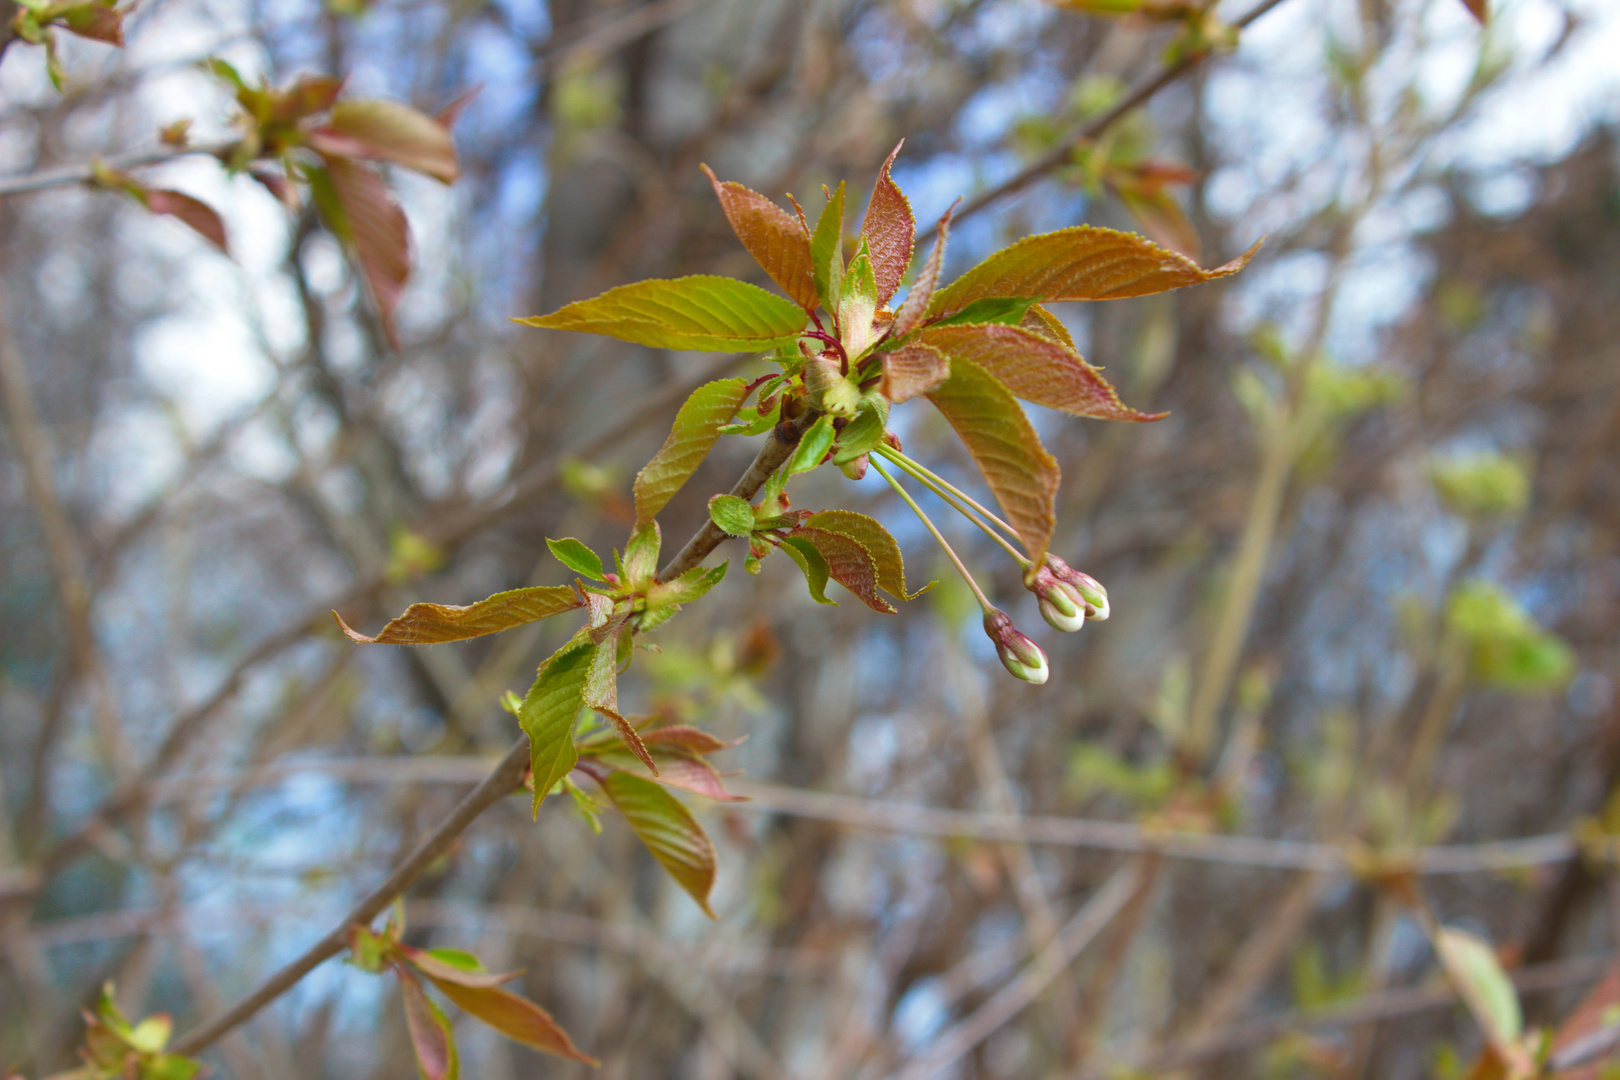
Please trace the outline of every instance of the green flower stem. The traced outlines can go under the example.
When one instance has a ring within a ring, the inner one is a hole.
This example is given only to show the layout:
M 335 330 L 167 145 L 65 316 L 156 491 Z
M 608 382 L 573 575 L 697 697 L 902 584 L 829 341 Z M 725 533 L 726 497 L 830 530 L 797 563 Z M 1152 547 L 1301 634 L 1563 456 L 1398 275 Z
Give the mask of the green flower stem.
M 952 548 L 926 514 L 891 474 L 877 461 L 869 458 L 869 463 L 901 497 L 915 513 L 937 541 L 968 585 L 979 603 L 984 614 L 988 615 L 995 610 L 970 573 Z
M 1028 571 L 1031 562 L 999 532 L 987 522 L 992 521 L 1016 536 L 1016 531 L 962 492 L 918 463 L 884 444 L 879 444 L 874 451 L 892 462 L 928 488 L 980 528 L 1006 551 L 1022 569 Z

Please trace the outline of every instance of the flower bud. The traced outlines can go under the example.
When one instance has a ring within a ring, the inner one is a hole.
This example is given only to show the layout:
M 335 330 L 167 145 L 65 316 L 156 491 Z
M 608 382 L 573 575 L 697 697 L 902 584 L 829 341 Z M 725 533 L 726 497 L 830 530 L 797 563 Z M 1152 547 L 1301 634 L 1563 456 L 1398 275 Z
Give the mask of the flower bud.
M 857 457 L 849 460 L 839 466 L 842 472 L 848 479 L 857 481 L 863 478 L 868 470 L 869 458 L 867 454 L 862 454 Z
M 1073 569 L 1060 558 L 1054 555 L 1047 555 L 1047 565 L 1042 571 L 1049 569 L 1055 579 L 1072 586 L 1082 601 L 1087 619 L 1099 621 L 1107 620 L 1110 612 L 1108 597 L 1105 588 L 1089 575 Z
M 1075 632 L 1082 627 L 1087 617 L 1087 608 L 1083 597 L 1075 586 L 1058 578 L 1049 567 L 1042 566 L 1037 572 L 1032 583 L 1027 586 L 1036 594 L 1041 615 L 1050 626 L 1061 632 Z
M 1002 611 L 993 609 L 984 616 L 983 624 L 985 631 L 995 644 L 999 658 L 1008 672 L 1018 679 L 1037 685 L 1046 683 L 1049 672 L 1047 659 L 1043 651 L 1029 638 L 1014 628 L 1010 618 Z

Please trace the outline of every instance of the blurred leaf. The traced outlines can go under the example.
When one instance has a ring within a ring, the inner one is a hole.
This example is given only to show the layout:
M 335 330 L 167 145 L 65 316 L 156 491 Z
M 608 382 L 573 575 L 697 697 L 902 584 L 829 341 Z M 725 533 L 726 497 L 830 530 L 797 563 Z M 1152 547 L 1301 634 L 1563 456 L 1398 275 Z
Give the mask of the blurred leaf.
M 949 359 L 936 348 L 925 344 L 912 343 L 882 354 L 882 379 L 879 389 L 890 402 L 899 403 L 929 393 L 950 377 Z
M 148 210 L 155 214 L 173 216 L 196 232 L 225 254 L 229 255 L 229 246 L 224 224 L 218 213 L 206 203 L 193 197 L 177 191 L 162 189 L 152 189 L 145 192 L 144 201 Z
M 944 251 L 949 232 L 950 217 L 954 209 L 954 203 L 940 219 L 937 226 L 938 235 L 932 250 L 896 315 L 890 331 L 892 337 L 897 340 L 904 337 L 920 325 L 928 313 L 941 270 Z
M 651 522 L 703 461 L 718 440 L 720 431 L 734 416 L 748 392 L 747 382 L 740 378 L 715 380 L 697 388 L 678 411 L 670 435 L 648 463 L 637 475 L 635 482 L 636 521 L 638 528 Z
M 1037 563 L 1043 559 L 1055 524 L 1054 502 L 1060 475 L 1057 463 L 1045 449 L 1011 393 L 982 367 L 970 362 L 953 360 L 950 377 L 928 396 L 954 428 L 978 466 L 1009 520 L 1025 543 L 1028 556 Z
M 1140 807 L 1155 808 L 1163 804 L 1175 791 L 1179 778 L 1172 761 L 1167 758 L 1139 765 L 1126 761 L 1107 749 L 1090 743 L 1079 743 L 1070 752 L 1068 779 L 1075 796 L 1083 798 L 1100 791 L 1122 796 Z
M 1458 586 L 1447 603 L 1446 627 L 1469 647 L 1470 674 L 1484 683 L 1510 690 L 1533 692 L 1555 688 L 1566 683 L 1575 671 L 1575 656 L 1563 640 L 1541 628 L 1518 603 L 1493 583 L 1475 579 Z
M 765 196 L 734 182 L 721 183 L 705 164 L 702 169 L 709 179 L 727 219 L 742 244 L 771 278 L 806 312 L 818 306 L 818 296 L 811 272 L 810 238 L 801 222 Z
M 677 724 L 653 729 L 643 734 L 644 741 L 654 753 L 658 753 L 660 748 L 674 748 L 702 755 L 717 752 L 731 745 L 710 734 L 695 727 Z
M 310 144 L 322 154 L 387 161 L 437 179 L 447 184 L 459 177 L 457 155 L 448 127 L 426 115 L 400 103 L 378 100 L 347 100 L 336 103 L 332 108 L 327 125 L 311 133 Z
M 513 1041 L 551 1054 L 595 1066 L 598 1062 L 578 1049 L 563 1029 L 539 1006 L 504 989 L 470 987 L 433 979 L 434 984 L 456 1005 Z
M 1488 0 L 1462 0 L 1463 5 L 1478 22 L 1483 25 L 1487 24 L 1489 19 Z
M 1477 936 L 1455 928 L 1441 927 L 1435 933 L 1435 948 L 1448 977 L 1481 1027 L 1492 1047 L 1505 1056 L 1517 1049 L 1517 1043 L 1523 1032 L 1523 1018 L 1516 991 L 1492 948 Z
M 389 344 L 397 348 L 398 340 L 394 316 L 410 273 L 410 243 L 407 219 L 379 175 L 367 167 L 342 158 L 325 157 L 325 168 L 309 167 L 306 173 L 317 208 L 328 229 L 341 241 L 354 258 Z
M 519 714 L 520 727 L 530 739 L 533 792 L 532 813 L 537 818 L 540 803 L 560 779 L 571 771 L 578 759 L 572 732 L 584 701 L 585 683 L 599 647 L 590 641 L 575 639 L 557 651 L 540 666 L 536 679 L 524 699 Z
M 872 559 L 876 574 L 876 585 L 901 600 L 911 600 L 925 592 L 936 583 L 932 582 L 915 592 L 907 592 L 905 581 L 903 557 L 898 544 L 889 532 L 876 520 L 866 515 L 847 510 L 829 510 L 815 514 L 803 522 L 804 526 L 839 534 L 860 544 Z
M 712 496 L 708 504 L 709 516 L 714 525 L 729 536 L 746 537 L 752 534 L 755 522 L 753 509 L 746 499 L 726 494 Z
M 333 613 L 341 629 L 353 641 L 363 643 L 408 644 L 414 645 L 451 642 L 503 631 L 583 606 L 577 593 L 568 586 L 539 586 L 522 588 L 496 594 L 470 605 L 454 606 L 425 603 L 413 603 L 402 615 L 392 620 L 374 638 L 362 635 L 350 628 L 337 613 Z
M 419 1075 L 424 1080 L 456 1080 L 459 1072 L 458 1058 L 451 1025 L 444 1013 L 428 997 L 420 982 L 410 970 L 401 964 L 395 967 L 400 985 L 408 1029 Z
M 514 978 L 520 972 L 491 973 L 472 955 L 458 950 L 444 949 L 422 950 L 398 942 L 394 947 L 394 952 L 422 974 L 439 982 L 450 982 L 473 988 L 495 987 Z
M 556 559 L 570 569 L 592 580 L 605 581 L 604 570 L 601 558 L 581 541 L 573 538 L 554 540 L 547 538 L 546 542 L 549 550 Z
M 837 606 L 836 602 L 829 599 L 825 592 L 830 576 L 827 562 L 813 543 L 807 539 L 790 537 L 781 540 L 780 549 L 790 557 L 804 574 L 810 594 L 817 603 L 830 606 Z
M 714 914 L 708 902 L 716 871 L 715 853 L 711 842 L 686 807 L 655 782 L 621 772 L 612 772 L 598 781 L 641 841 L 677 882 L 713 918 Z
M 833 580 L 837 581 L 876 612 L 893 614 L 897 610 L 876 592 L 879 572 L 873 555 L 862 543 L 845 534 L 811 526 L 801 526 L 790 532 L 790 538 L 808 540 L 821 555 Z
M 880 169 L 861 227 L 861 236 L 868 242 L 876 289 L 876 303 L 885 307 L 896 291 L 911 261 L 915 240 L 915 219 L 909 202 L 891 178 L 891 167 L 903 144 L 903 139 L 893 150 Z
M 1530 481 L 1527 469 L 1519 460 L 1497 453 L 1484 453 L 1430 463 L 1430 478 L 1446 508 L 1461 516 L 1481 518 L 1516 515 L 1524 510 L 1530 499 Z
M 815 289 L 828 310 L 837 312 L 841 296 L 844 271 L 842 236 L 845 196 L 845 185 L 841 181 L 836 191 L 831 195 L 818 220 L 811 238 L 812 275 Z
M 116 9 L 117 0 L 88 0 L 88 2 L 72 5 L 64 10 L 57 8 L 55 18 L 64 28 L 81 37 L 121 47 L 125 44 L 122 21 L 125 10 Z
M 1138 235 L 1087 226 L 1078 226 L 1025 238 L 991 255 L 945 289 L 935 294 L 929 306 L 930 314 L 949 314 L 982 297 L 1041 297 L 1043 302 L 1113 299 L 1147 295 L 1221 278 L 1239 272 L 1252 256 L 1258 245 L 1229 263 L 1207 271 L 1180 254 L 1165 249 Z
M 952 360 L 953 370 L 959 361 L 969 361 L 1018 397 L 1079 416 L 1113 420 L 1150 421 L 1166 414 L 1145 414 L 1122 404 L 1115 390 L 1098 371 L 1069 348 L 1019 326 L 993 325 L 932 326 L 923 331 L 919 340 L 938 349 Z
M 805 322 L 805 313 L 798 305 L 754 285 L 724 277 L 695 275 L 672 280 L 649 279 L 613 288 L 594 298 L 569 304 L 549 315 L 513 319 L 524 325 L 598 334 L 650 347 L 680 350 L 727 351 L 768 349 L 795 341 Z

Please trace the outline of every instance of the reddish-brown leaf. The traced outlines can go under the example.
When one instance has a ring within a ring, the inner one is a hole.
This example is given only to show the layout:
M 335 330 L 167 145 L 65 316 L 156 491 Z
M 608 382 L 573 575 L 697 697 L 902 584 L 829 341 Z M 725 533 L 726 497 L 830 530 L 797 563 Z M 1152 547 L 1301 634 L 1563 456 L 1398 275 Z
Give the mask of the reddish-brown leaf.
M 928 312 L 941 269 L 944 249 L 948 238 L 950 220 L 954 207 L 954 203 L 939 220 L 937 227 L 937 236 L 934 246 L 896 315 L 890 330 L 891 336 L 896 339 L 903 337 L 921 324 Z
M 713 753 L 727 748 L 729 744 L 706 732 L 688 725 L 671 725 L 650 730 L 642 733 L 643 742 L 650 748 L 663 747 L 676 747 L 699 754 Z
M 344 86 L 344 79 L 325 75 L 304 75 L 284 90 L 272 93 L 271 117 L 278 121 L 290 123 L 331 108 Z
M 1162 418 L 1165 414 L 1144 414 L 1121 403 L 1113 387 L 1074 351 L 1038 333 L 1019 327 L 996 324 L 968 324 L 926 328 L 920 341 L 935 347 L 954 363 L 962 359 L 977 364 L 1019 398 L 1080 416 L 1113 420 L 1148 421 Z
M 567 1034 L 543 1008 L 519 996 L 500 988 L 474 988 L 433 979 L 434 984 L 456 1005 L 513 1041 L 557 1056 L 583 1062 L 594 1066 L 600 1064 L 597 1060 L 579 1050 Z
M 1056 460 L 1046 451 L 1013 395 L 984 369 L 968 360 L 953 361 L 950 379 L 928 395 L 963 441 L 1014 528 L 1025 543 L 1029 557 L 1038 565 L 1043 559 L 1056 523 L 1054 505 L 1060 474 Z
M 891 595 L 903 600 L 912 600 L 931 585 L 916 592 L 908 591 L 906 584 L 903 557 L 897 542 L 880 522 L 864 514 L 844 509 L 835 509 L 816 513 L 805 520 L 804 525 L 809 528 L 821 529 L 841 535 L 859 543 L 872 558 L 878 587 Z
M 1488 23 L 1489 13 L 1489 7 L 1488 0 L 1462 0 L 1463 4 L 1481 25 Z
M 642 842 L 682 888 L 697 901 L 708 915 L 715 917 L 707 899 L 714 883 L 717 862 L 712 843 L 685 806 L 656 782 L 614 770 L 597 781 Z
M 448 184 L 459 176 L 459 163 L 449 128 L 435 119 L 399 103 L 379 100 L 345 100 L 332 108 L 328 124 L 310 133 L 310 146 L 327 155 L 388 161 L 432 177 Z
M 702 169 L 710 181 L 721 207 L 739 240 L 771 278 L 805 311 L 815 310 L 819 303 L 811 273 L 810 236 L 802 223 L 765 196 L 735 182 L 721 182 L 705 164 Z
M 421 983 L 404 964 L 395 964 L 395 971 L 400 985 L 408 1029 L 420 1076 L 425 1080 L 455 1080 L 458 1073 L 457 1054 L 450 1023 L 443 1013 L 428 997 Z
M 1196 229 L 1171 193 L 1155 185 L 1119 186 L 1114 188 L 1122 203 L 1154 241 L 1195 261 L 1201 257 L 1201 242 Z
M 658 769 L 650 753 L 630 721 L 619 712 L 616 681 L 617 671 L 617 635 L 629 613 L 624 613 L 600 630 L 592 631 L 592 637 L 598 644 L 584 687 L 584 703 L 613 723 L 624 743 L 654 775 L 658 775 Z
M 153 214 L 172 215 L 206 239 L 224 253 L 229 254 L 228 240 L 222 219 L 212 207 L 198 199 L 177 191 L 162 189 L 152 189 L 145 192 L 144 203 Z
M 882 371 L 880 391 L 890 402 L 899 403 L 928 393 L 949 377 L 949 359 L 931 345 L 912 343 L 882 355 Z
M 1025 329 L 1057 342 L 1074 351 L 1079 352 L 1067 327 L 1043 306 L 1036 304 L 1029 309 L 1019 325 Z
M 990 297 L 1038 297 L 1044 302 L 1114 299 L 1153 294 L 1224 277 L 1239 272 L 1258 248 L 1258 244 L 1238 258 L 1213 270 L 1205 270 L 1184 256 L 1161 247 L 1138 235 L 1088 226 L 1078 226 L 1025 238 L 991 255 L 946 288 L 935 293 L 929 307 L 930 314 L 943 315 L 958 311 L 974 300 Z
M 667 786 L 679 788 L 719 801 L 728 802 L 748 801 L 746 797 L 733 795 L 726 789 L 718 772 L 706 762 L 688 753 L 654 746 L 649 748 L 661 767 L 656 780 Z M 651 779 L 644 770 L 644 766 L 630 753 L 616 748 L 600 748 L 585 756 L 584 760 L 593 761 L 613 770 Z
M 325 157 L 325 169 L 312 171 L 311 180 L 318 207 L 328 226 L 352 253 L 389 344 L 397 347 L 398 342 L 394 316 L 410 273 L 410 243 L 407 219 L 379 175 L 370 168 L 341 157 Z
M 911 261 L 915 240 L 915 219 L 908 201 L 891 177 L 891 167 L 903 144 L 903 139 L 885 161 L 878 174 L 861 229 L 861 235 L 867 238 L 877 291 L 876 295 L 879 308 L 885 306 L 894 294 Z
M 118 46 L 124 46 L 122 19 L 124 12 L 115 8 L 112 0 L 90 0 L 90 2 L 78 5 L 62 14 L 63 25 L 71 32 L 79 36 Z
M 496 987 L 516 977 L 520 972 L 495 973 L 460 967 L 434 956 L 430 951 L 420 949 L 401 943 L 396 943 L 392 948 L 420 973 L 433 979 L 437 982 L 449 982 L 472 988 L 487 988 Z
M 897 610 L 877 592 L 878 569 L 870 551 L 858 541 L 848 536 L 825 529 L 800 525 L 789 533 L 788 537 L 808 540 L 822 556 L 826 563 L 829 575 L 874 610 L 883 613 L 894 614 Z
M 350 639 L 360 643 L 429 644 L 456 641 L 498 632 L 584 606 L 579 594 L 567 586 L 543 586 L 522 588 L 499 593 L 470 605 L 454 606 L 425 603 L 412 604 L 402 615 L 392 620 L 374 637 L 368 637 L 353 630 L 334 612 L 339 625 Z

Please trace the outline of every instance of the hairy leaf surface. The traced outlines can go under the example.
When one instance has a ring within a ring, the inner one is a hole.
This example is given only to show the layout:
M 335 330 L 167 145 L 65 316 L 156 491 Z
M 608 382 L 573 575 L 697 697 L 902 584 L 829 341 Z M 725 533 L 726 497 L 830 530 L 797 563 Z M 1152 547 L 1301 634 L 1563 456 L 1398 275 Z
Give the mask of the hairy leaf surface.
M 337 613 L 333 614 L 344 633 L 354 642 L 416 645 L 458 641 L 502 631 L 584 606 L 578 594 L 568 586 L 539 586 L 522 588 L 496 594 L 470 605 L 460 606 L 420 603 L 411 604 L 402 615 L 392 620 L 373 638 L 351 629 Z
M 702 169 L 710 181 L 727 219 L 742 244 L 771 278 L 805 311 L 814 310 L 819 302 L 812 274 L 810 238 L 802 223 L 767 197 L 735 182 L 721 182 L 705 164 Z
M 716 527 L 730 536 L 745 537 L 752 534 L 754 526 L 754 516 L 753 509 L 746 499 L 726 494 L 712 496 L 708 505 L 710 519 Z
M 710 916 L 715 917 L 707 899 L 714 883 L 716 868 L 715 852 L 711 842 L 686 807 L 654 781 L 616 771 L 601 779 L 601 785 L 641 841 L 658 861 Z
M 586 545 L 577 539 L 569 537 L 561 540 L 554 540 L 547 538 L 546 542 L 549 550 L 556 559 L 570 569 L 592 580 L 605 581 L 603 564 L 600 557 Z
M 877 304 L 884 307 L 894 294 L 911 261 L 915 240 L 915 219 L 909 202 L 891 177 L 891 167 L 903 144 L 903 140 L 893 150 L 880 169 L 861 227 L 861 234 L 868 242 L 875 279 Z
M 806 520 L 803 526 L 840 534 L 860 544 L 871 557 L 875 569 L 877 586 L 892 595 L 904 600 L 909 600 L 927 590 L 933 583 L 915 592 L 908 592 L 905 582 L 903 557 L 898 544 L 889 532 L 874 518 L 853 511 L 837 509 L 819 512 Z
M 950 374 L 949 360 L 944 353 L 927 344 L 911 343 L 882 355 L 882 379 L 879 390 L 893 403 L 899 403 L 927 393 L 942 383 Z
M 594 298 L 571 303 L 549 315 L 513 319 L 523 325 L 594 333 L 652 347 L 683 350 L 716 351 L 762 350 L 793 342 L 805 324 L 805 312 L 793 302 L 748 283 L 718 276 L 695 275 L 671 280 L 651 279 L 616 287 Z
M 967 360 L 983 369 L 1018 397 L 1079 416 L 1112 420 L 1147 421 L 1160 419 L 1164 414 L 1145 414 L 1123 404 L 1112 386 L 1076 352 L 1036 332 L 1012 325 L 971 325 L 931 326 L 923 331 L 919 340 L 938 349 L 954 362 Z
M 800 526 L 792 531 L 789 538 L 809 541 L 824 559 L 831 579 L 836 580 L 876 612 L 893 614 L 897 611 L 877 591 L 879 572 L 873 555 L 862 543 L 842 533 L 811 526 Z
M 730 422 L 748 393 L 747 382 L 740 378 L 715 380 L 697 388 L 678 411 L 670 434 L 663 445 L 637 475 L 634 486 L 637 528 L 650 523 L 698 467 L 718 440 L 720 429 Z
M 837 312 L 838 308 L 844 271 L 842 236 L 845 196 L 845 185 L 841 182 L 819 216 L 811 241 L 812 270 L 814 286 L 823 303 L 829 311 Z
M 1066 326 L 1049 311 L 1038 304 L 1030 308 L 1019 325 L 1024 329 L 1057 342 L 1078 353 L 1078 348 Z
M 892 339 L 902 338 L 916 328 L 928 314 L 941 269 L 944 250 L 948 236 L 953 204 L 939 220 L 934 246 L 896 315 L 890 331 Z
M 953 360 L 950 378 L 928 395 L 963 441 L 1011 523 L 1024 541 L 1029 557 L 1038 563 L 1043 559 L 1055 526 L 1054 502 L 1060 474 L 1056 460 L 1046 451 L 1013 395 L 983 368 L 969 361 Z
M 573 737 L 574 727 L 584 701 L 585 685 L 600 645 L 576 638 L 560 649 L 541 665 L 537 677 L 519 708 L 520 727 L 530 739 L 533 788 L 532 814 L 537 817 L 540 804 L 554 785 L 574 767 L 578 759 Z
M 1148 295 L 1237 274 L 1247 262 L 1256 248 L 1222 266 L 1206 271 L 1181 254 L 1165 249 L 1138 235 L 1088 226 L 1078 226 L 1025 238 L 991 255 L 931 299 L 930 314 L 949 314 L 982 297 L 1041 297 L 1043 302 L 1114 299 Z

